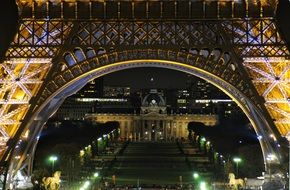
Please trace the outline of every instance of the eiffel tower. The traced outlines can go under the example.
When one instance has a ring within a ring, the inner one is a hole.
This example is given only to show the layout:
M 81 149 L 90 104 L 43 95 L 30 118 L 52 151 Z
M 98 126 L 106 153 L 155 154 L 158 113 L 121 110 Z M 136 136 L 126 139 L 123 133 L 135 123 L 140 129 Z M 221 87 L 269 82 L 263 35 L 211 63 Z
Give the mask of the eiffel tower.
M 78 91 L 91 80 L 112 72 L 129 68 L 144 67 L 153 67 L 168 68 L 188 73 L 206 80 L 221 89 L 239 105 L 251 122 L 259 138 L 265 162 L 265 168 L 268 172 L 273 164 L 278 165 L 283 162 L 283 156 L 280 149 L 280 140 L 287 135 L 290 130 L 290 68 L 289 51 L 284 38 L 278 28 L 276 20 L 278 1 L 270 0 L 244 1 L 220 0 L 117 0 L 113 1 L 107 0 L 53 0 L 49 1 L 43 0 L 18 0 L 19 22 L 16 34 L 10 44 L 0 65 L 0 151 L 1 165 L 4 176 L 5 189 L 15 182 L 19 171 L 26 176 L 31 176 L 33 158 L 39 136 L 44 124 L 68 96 Z M 269 155 L 275 155 L 274 159 L 268 160 Z

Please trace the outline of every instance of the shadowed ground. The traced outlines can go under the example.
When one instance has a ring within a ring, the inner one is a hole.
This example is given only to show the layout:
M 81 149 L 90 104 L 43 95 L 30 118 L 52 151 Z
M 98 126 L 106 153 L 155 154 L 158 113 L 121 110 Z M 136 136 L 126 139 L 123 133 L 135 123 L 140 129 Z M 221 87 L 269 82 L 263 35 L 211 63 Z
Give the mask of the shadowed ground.
M 110 179 L 112 175 L 116 175 L 116 185 L 138 185 L 136 184 L 145 185 L 160 185 L 181 184 L 181 175 L 183 184 L 193 183 L 193 178 L 192 176 L 193 172 L 190 166 L 186 160 L 186 155 L 182 153 L 175 142 L 131 142 L 125 150 L 122 156 L 118 156 L 116 161 L 111 171 L 107 174 L 107 179 Z M 203 163 L 208 162 L 207 157 L 201 156 L 196 153 L 196 149 L 191 146 L 185 146 L 188 152 L 191 152 L 191 157 L 190 162 L 195 163 L 199 162 L 199 161 Z M 204 174 L 208 176 L 209 172 L 205 171 Z

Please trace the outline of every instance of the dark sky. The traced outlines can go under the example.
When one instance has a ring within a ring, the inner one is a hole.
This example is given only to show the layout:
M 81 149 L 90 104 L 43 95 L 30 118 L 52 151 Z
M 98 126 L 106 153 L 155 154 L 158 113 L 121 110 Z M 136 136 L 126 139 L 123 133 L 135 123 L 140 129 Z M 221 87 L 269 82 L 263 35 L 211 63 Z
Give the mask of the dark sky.
M 134 69 L 128 69 L 112 73 L 108 75 L 104 76 L 104 82 L 105 86 L 107 84 L 117 86 L 119 85 L 124 86 L 130 86 L 133 88 L 147 88 L 145 89 L 152 88 L 184 88 L 187 78 L 187 74 L 186 74 L 182 72 L 168 69 L 156 68 L 136 68 Z M 171 77 L 174 76 L 174 79 Z
M 279 29 L 286 41 L 288 45 L 288 49 L 290 46 L 290 20 L 289 22 L 290 16 L 290 1 L 288 0 L 279 0 L 279 5 L 277 8 L 277 20 Z
M 0 3 L 0 24 L 1 22 L 0 29 L 0 62 L 1 62 L 6 51 L 6 50 L 8 47 L 13 38 L 16 33 L 17 29 L 18 16 L 17 7 L 15 3 L 15 0 L 1 0 Z

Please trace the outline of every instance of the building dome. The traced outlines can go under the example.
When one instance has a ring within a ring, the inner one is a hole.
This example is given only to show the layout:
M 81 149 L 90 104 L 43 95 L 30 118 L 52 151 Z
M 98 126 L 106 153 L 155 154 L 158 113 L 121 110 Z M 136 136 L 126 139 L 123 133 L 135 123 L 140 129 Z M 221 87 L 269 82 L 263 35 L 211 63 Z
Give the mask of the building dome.
M 166 106 L 166 103 L 164 99 L 161 95 L 158 94 L 157 90 L 153 89 L 155 90 L 151 90 L 149 94 L 145 96 L 142 102 L 142 106 Z

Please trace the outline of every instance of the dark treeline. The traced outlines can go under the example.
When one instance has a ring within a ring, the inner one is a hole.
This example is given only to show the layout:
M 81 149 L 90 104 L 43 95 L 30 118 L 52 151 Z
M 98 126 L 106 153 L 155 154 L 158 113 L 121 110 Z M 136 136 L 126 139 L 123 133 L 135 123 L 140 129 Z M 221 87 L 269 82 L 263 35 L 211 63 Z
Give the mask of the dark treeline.
M 214 151 L 223 154 L 227 162 L 231 161 L 234 156 L 238 156 L 242 158 L 243 162 L 241 163 L 240 172 L 240 176 L 255 177 L 260 176 L 264 170 L 263 157 L 260 145 L 255 132 L 250 124 L 246 124 L 240 121 L 236 120 L 237 121 L 225 122 L 215 126 L 206 126 L 202 123 L 196 122 L 191 122 L 188 127 L 190 132 L 204 137 L 208 140 L 211 141 Z M 234 173 L 234 170 L 230 171 Z
M 119 122 L 109 122 L 102 124 L 92 124 L 91 122 L 87 121 L 49 121 L 44 129 L 41 134 L 39 142 L 36 150 L 35 165 L 42 165 L 46 162 L 45 160 L 49 155 L 53 153 L 55 146 L 64 145 L 64 144 L 68 145 L 77 151 L 77 154 L 83 147 L 88 145 L 93 141 L 104 134 L 108 133 L 115 129 L 119 128 Z
M 206 126 L 202 123 L 197 122 L 193 122 L 189 123 L 188 128 L 189 130 L 194 132 L 197 134 L 205 137 L 211 141 L 216 151 L 224 153 L 229 153 L 233 154 L 237 153 L 239 147 L 244 146 L 252 145 L 254 144 L 258 144 L 257 136 L 251 125 L 242 123 L 240 124 L 230 121 L 232 122 L 225 122 L 218 124 L 220 125 L 212 126 Z

